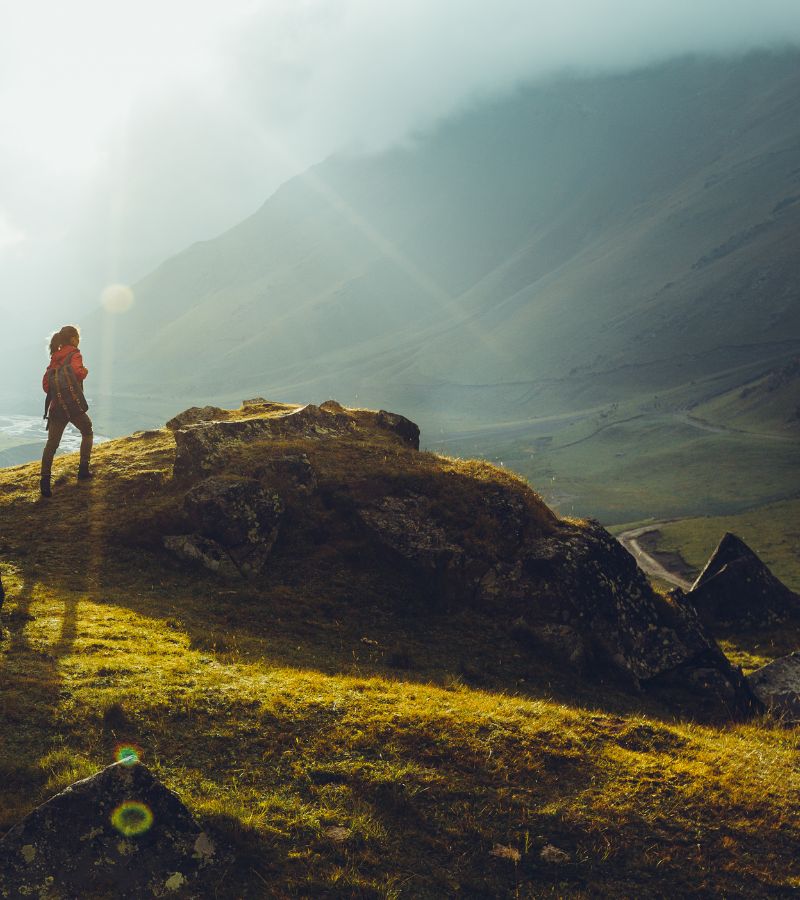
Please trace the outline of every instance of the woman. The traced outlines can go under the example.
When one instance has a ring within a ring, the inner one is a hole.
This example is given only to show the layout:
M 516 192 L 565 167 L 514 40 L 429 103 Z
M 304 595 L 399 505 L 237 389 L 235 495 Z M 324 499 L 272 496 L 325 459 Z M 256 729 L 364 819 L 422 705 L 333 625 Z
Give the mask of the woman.
M 73 326 L 66 326 L 51 336 L 49 347 L 51 359 L 43 378 L 43 388 L 47 395 L 45 406 L 45 416 L 48 420 L 48 438 L 43 454 L 41 468 L 41 496 L 51 497 L 50 486 L 52 463 L 67 423 L 71 422 L 81 432 L 80 459 L 77 480 L 84 480 L 93 477 L 88 467 L 93 443 L 93 432 L 91 420 L 86 414 L 88 407 L 83 394 L 83 382 L 88 374 L 78 348 L 80 340 L 78 329 Z

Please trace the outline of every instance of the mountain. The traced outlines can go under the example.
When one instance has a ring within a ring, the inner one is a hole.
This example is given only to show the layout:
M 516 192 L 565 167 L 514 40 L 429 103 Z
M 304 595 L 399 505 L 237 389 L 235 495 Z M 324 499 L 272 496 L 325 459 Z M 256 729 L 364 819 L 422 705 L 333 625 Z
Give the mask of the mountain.
M 353 405 L 388 405 L 420 421 L 424 446 L 505 463 L 530 478 L 559 509 L 618 523 L 646 518 L 729 513 L 796 494 L 800 447 L 791 419 L 800 403 L 800 380 L 789 376 L 769 395 L 770 415 L 753 415 L 753 406 L 800 351 L 800 52 L 789 51 L 728 58 L 686 58 L 624 74 L 556 79 L 519 88 L 512 96 L 480 103 L 399 147 L 368 157 L 333 157 L 282 186 L 253 216 L 214 240 L 194 245 L 134 286 L 135 304 L 125 315 L 102 311 L 83 323 L 92 374 L 89 387 L 97 428 L 112 435 L 163 422 L 179 402 L 232 404 L 256 393 L 294 402 L 333 397 Z M 771 422 L 780 415 L 780 441 Z
M 379 396 L 416 413 L 484 424 L 514 413 L 556 412 L 652 392 L 733 369 L 745 371 L 782 358 L 800 346 L 800 270 L 796 240 L 800 221 L 800 55 L 794 52 L 723 60 L 685 59 L 622 75 L 557 80 L 522 88 L 508 98 L 477 106 L 402 147 L 368 158 L 333 158 L 284 185 L 256 214 L 218 239 L 194 245 L 135 286 L 136 305 L 126 316 L 109 316 L 104 328 L 117 324 L 112 368 L 118 389 L 147 396 L 159 390 L 236 397 L 256 388 L 293 399 L 310 389 L 349 398 Z
M 781 723 L 754 713 L 742 672 L 728 663 L 727 651 L 772 653 L 770 635 L 726 635 L 725 654 L 683 600 L 654 592 L 627 553 L 597 523 L 562 519 L 522 480 L 497 466 L 418 451 L 419 430 L 402 416 L 326 403 L 301 407 L 255 399 L 235 410 L 204 407 L 173 417 L 167 427 L 118 438 L 96 448 L 94 480 L 74 482 L 75 456 L 55 459 L 53 499 L 39 498 L 37 464 L 0 471 L 0 568 L 5 591 L 0 648 L 0 886 L 8 893 L 135 897 L 182 887 L 202 897 L 571 896 L 789 896 L 797 879 L 796 741 Z M 800 639 L 795 623 L 780 625 L 781 642 Z M 76 828 L 57 828 L 53 816 L 65 816 Z M 212 850 L 219 864 L 203 877 Z

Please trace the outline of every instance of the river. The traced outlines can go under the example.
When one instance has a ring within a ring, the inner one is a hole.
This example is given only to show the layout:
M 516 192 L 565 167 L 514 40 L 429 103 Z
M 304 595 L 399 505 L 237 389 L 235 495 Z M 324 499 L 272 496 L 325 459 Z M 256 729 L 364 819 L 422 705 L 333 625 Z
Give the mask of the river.
M 15 414 L 0 414 L 0 467 L 13 466 L 40 458 L 47 436 L 44 420 L 40 417 Z M 79 448 L 81 437 L 79 431 L 69 424 L 65 430 L 60 446 L 58 454 L 76 452 Z M 104 436 L 95 434 L 95 443 L 101 443 L 109 439 Z

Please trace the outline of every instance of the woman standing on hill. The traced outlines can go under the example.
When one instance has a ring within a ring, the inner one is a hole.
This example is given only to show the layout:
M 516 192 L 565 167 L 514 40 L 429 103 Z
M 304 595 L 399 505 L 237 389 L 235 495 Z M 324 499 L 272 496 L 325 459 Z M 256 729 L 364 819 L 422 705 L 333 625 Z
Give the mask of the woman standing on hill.
M 88 407 L 83 391 L 83 382 L 88 374 L 78 349 L 80 338 L 78 328 L 69 325 L 52 335 L 49 345 L 51 359 L 43 378 L 43 388 L 47 395 L 45 406 L 45 417 L 48 421 L 48 438 L 43 454 L 41 468 L 41 496 L 51 497 L 50 483 L 52 463 L 67 423 L 72 422 L 82 434 L 78 480 L 84 480 L 92 477 L 89 467 L 93 438 L 92 422 L 86 414 Z

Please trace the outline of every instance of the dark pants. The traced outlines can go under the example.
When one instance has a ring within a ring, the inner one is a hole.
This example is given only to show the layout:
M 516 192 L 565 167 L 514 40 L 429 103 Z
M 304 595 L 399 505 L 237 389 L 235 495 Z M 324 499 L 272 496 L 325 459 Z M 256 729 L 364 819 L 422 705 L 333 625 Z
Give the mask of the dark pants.
M 86 413 L 81 412 L 69 417 L 64 412 L 51 409 L 49 416 L 48 439 L 42 456 L 41 473 L 41 478 L 50 478 L 53 459 L 58 448 L 66 426 L 70 422 L 77 427 L 82 436 L 80 448 L 80 465 L 81 469 L 88 468 L 93 442 L 93 433 L 92 422 Z

